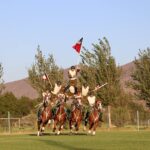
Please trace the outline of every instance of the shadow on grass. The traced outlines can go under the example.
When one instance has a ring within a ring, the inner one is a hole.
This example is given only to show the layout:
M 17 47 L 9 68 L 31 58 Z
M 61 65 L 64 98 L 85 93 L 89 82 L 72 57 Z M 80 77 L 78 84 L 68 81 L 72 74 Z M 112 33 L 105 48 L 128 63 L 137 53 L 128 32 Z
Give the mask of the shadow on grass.
M 69 136 L 73 135 L 76 136 L 74 135 L 86 136 L 88 134 L 86 133 L 60 133 L 60 135 L 57 135 L 57 133 L 42 133 L 41 137 L 42 136 L 63 136 L 61 135 L 65 136 L 63 135 Z M 36 136 L 38 135 L 34 133 L 32 134 L 28 134 L 31 136 Z
M 94 150 L 90 148 L 76 147 L 74 146 L 76 145 L 69 145 L 65 143 L 55 141 L 51 140 L 42 140 L 44 139 L 40 140 L 40 143 L 42 141 L 44 143 L 50 146 L 53 146 L 58 149 L 62 148 L 60 149 L 73 150 Z

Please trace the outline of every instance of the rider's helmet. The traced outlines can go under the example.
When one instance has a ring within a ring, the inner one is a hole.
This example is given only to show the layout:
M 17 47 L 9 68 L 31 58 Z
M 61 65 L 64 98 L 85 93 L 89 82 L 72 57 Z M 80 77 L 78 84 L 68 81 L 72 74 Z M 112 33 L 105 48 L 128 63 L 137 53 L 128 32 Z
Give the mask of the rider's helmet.
M 61 85 L 62 84 L 61 81 L 58 80 L 56 83 L 58 84 L 56 85 Z
M 95 95 L 94 94 L 94 91 L 90 91 L 89 94 L 91 96 Z
M 72 71 L 73 70 L 75 69 L 75 66 L 72 66 L 70 67 Z
M 84 82 L 83 85 L 85 87 L 89 86 L 88 85 L 87 82 Z

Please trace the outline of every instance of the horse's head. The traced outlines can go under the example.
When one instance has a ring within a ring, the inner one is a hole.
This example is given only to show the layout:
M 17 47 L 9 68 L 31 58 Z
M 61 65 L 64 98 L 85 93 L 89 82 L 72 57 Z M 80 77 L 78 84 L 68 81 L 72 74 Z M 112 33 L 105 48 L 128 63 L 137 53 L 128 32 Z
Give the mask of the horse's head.
M 51 97 L 46 95 L 43 99 L 43 103 L 45 107 L 49 105 L 50 98 Z
M 58 107 L 57 112 L 56 114 L 61 114 L 65 112 L 65 103 L 60 101 L 57 103 L 57 109 Z
M 60 101 L 64 101 L 66 96 L 65 95 L 64 93 L 60 93 L 58 94 L 58 98 Z
M 97 101 L 96 99 L 95 106 L 98 110 L 99 110 L 103 109 L 102 108 L 101 100 L 99 98 Z

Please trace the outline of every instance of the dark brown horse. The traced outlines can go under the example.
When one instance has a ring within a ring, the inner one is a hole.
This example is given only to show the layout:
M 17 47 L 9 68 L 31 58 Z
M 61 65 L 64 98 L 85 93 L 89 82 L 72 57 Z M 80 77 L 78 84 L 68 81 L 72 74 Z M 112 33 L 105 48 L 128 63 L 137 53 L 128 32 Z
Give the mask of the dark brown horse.
M 71 116 L 69 122 L 70 131 L 72 134 L 73 125 L 75 128 L 76 134 L 78 132 L 80 124 L 81 124 L 82 118 L 82 112 L 81 107 L 78 102 L 74 104 L 72 109 L 73 109 L 71 113 Z
M 52 119 L 52 115 L 51 106 L 50 105 L 46 105 L 46 102 L 44 102 L 43 106 L 44 104 L 44 106 L 43 110 L 42 110 L 40 118 L 41 118 L 41 119 L 37 121 L 38 129 L 38 133 L 37 134 L 38 136 L 42 135 L 43 131 L 44 132 L 46 124 Z
M 56 111 L 56 114 L 54 118 L 54 125 L 53 132 L 57 131 L 56 130 L 56 127 L 59 125 L 57 134 L 59 135 L 61 133 L 61 129 L 62 130 L 67 117 L 67 115 L 65 109 L 65 104 L 64 106 L 65 103 L 64 102 L 60 102 L 60 103 Z
M 101 101 L 97 100 L 95 103 L 95 105 L 92 109 L 89 115 L 89 129 L 88 133 L 90 134 L 92 129 L 93 132 L 92 133 L 94 136 L 96 133 L 96 129 L 98 125 L 99 121 L 99 117 L 100 109 Z

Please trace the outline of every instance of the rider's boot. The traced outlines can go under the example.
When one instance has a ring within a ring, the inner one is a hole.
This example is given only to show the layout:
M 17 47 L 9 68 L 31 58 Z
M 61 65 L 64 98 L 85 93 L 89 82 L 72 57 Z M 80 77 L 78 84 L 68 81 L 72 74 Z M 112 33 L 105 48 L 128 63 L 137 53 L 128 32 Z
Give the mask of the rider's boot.
M 54 107 L 52 110 L 52 119 L 56 118 L 55 117 L 56 112 L 56 108 Z
M 101 112 L 100 111 L 99 117 L 99 121 L 104 122 L 102 118 L 103 113 Z
M 88 121 L 89 112 L 87 112 L 85 117 L 84 126 L 84 130 L 85 132 L 86 128 Z
M 37 114 L 38 120 L 39 121 L 41 121 L 41 111 L 43 110 L 39 109 Z

